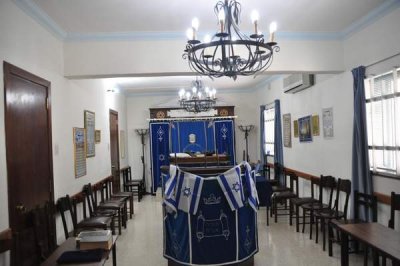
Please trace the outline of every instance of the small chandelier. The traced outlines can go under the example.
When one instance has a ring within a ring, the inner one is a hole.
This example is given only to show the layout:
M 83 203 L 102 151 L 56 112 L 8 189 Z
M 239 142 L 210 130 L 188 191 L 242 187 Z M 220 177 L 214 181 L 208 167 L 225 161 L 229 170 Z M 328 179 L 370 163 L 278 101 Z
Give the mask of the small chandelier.
M 192 21 L 192 27 L 187 30 L 188 41 L 182 58 L 187 59 L 191 69 L 202 75 L 206 75 L 212 78 L 216 78 L 224 76 L 230 77 L 236 80 L 238 75 L 249 76 L 265 70 L 272 64 L 274 52 L 279 52 L 280 49 L 274 39 L 275 32 L 277 27 L 275 22 L 270 23 L 270 34 L 268 42 L 265 42 L 263 34 L 258 29 L 258 25 L 259 15 L 257 11 L 253 11 L 251 17 L 254 28 L 254 33 L 249 37 L 240 31 L 239 27 L 241 8 L 241 4 L 235 0 L 224 0 L 219 2 L 215 5 L 214 10 L 218 20 L 219 27 L 219 31 L 211 37 L 210 35 L 206 35 L 203 42 L 197 39 L 197 33 L 199 25 L 199 21 L 196 17 Z
M 207 87 L 204 88 L 202 81 L 197 79 L 196 80 L 192 82 L 192 92 L 188 91 L 185 91 L 185 89 L 181 89 L 179 92 L 179 102 L 181 107 L 187 111 L 197 113 L 207 111 L 216 105 L 216 89 L 210 89 Z

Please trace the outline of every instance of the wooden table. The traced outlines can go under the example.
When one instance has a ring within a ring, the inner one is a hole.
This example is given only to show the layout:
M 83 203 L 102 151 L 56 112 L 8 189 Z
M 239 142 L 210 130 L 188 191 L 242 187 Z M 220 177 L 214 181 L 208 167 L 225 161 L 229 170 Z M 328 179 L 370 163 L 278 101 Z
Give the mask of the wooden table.
M 76 242 L 75 237 L 70 237 L 57 248 L 51 255 L 48 259 L 41 264 L 41 266 L 48 266 L 61 265 L 56 262 L 63 252 L 68 251 L 80 250 L 76 247 Z M 118 236 L 114 235 L 113 236 L 113 240 L 112 249 L 104 252 L 102 259 L 98 262 L 89 263 L 67 264 L 70 266 L 75 266 L 79 265 L 86 266 L 100 266 L 104 265 L 109 256 L 111 251 L 112 251 L 113 266 L 117 266 L 116 257 L 116 241 Z
M 341 233 L 341 266 L 349 266 L 348 250 L 349 252 L 348 243 L 349 236 L 350 236 L 365 244 L 373 250 L 373 265 L 379 265 L 379 259 L 378 254 L 384 255 L 388 258 L 399 263 L 400 261 L 400 233 L 394 230 L 377 223 L 360 223 L 358 224 L 338 224 L 337 226 Z

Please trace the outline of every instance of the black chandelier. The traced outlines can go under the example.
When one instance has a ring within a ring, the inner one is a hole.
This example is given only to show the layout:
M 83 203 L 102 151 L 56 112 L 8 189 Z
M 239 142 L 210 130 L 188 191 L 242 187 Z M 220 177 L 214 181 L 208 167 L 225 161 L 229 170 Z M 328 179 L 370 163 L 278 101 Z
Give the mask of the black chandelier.
M 192 82 L 192 92 L 181 89 L 179 92 L 179 102 L 181 107 L 187 111 L 197 113 L 207 111 L 216 105 L 216 89 L 210 89 L 207 87 L 204 88 L 202 81 L 197 79 L 196 80 Z
M 253 11 L 251 16 L 254 27 L 254 33 L 249 37 L 240 31 L 239 27 L 241 8 L 241 4 L 235 0 L 224 0 L 218 2 L 214 8 L 215 13 L 218 19 L 219 31 L 212 36 L 206 35 L 203 42 L 197 39 L 197 34 L 199 23 L 197 18 L 192 19 L 192 27 L 187 30 L 188 41 L 183 56 L 188 62 L 191 69 L 203 75 L 209 76 L 210 78 L 226 76 L 236 79 L 238 75 L 247 76 L 253 75 L 266 69 L 272 64 L 274 52 L 279 52 L 280 48 L 274 40 L 274 36 L 276 31 L 276 22 L 270 24 L 270 34 L 268 42 L 265 42 L 263 34 L 258 31 L 258 22 L 259 16 L 257 11 Z

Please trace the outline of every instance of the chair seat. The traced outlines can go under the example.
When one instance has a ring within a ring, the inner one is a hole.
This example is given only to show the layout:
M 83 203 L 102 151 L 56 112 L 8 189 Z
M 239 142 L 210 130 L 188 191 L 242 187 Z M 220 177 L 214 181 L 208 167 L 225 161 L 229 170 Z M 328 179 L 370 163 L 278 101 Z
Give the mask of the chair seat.
M 306 203 L 300 206 L 304 209 L 307 210 L 319 210 L 328 208 L 330 207 L 326 204 L 321 203 L 323 204 L 320 203 L 320 202 L 313 202 L 309 203 Z
M 92 214 L 96 217 L 97 216 L 101 216 L 112 217 L 118 214 L 117 213 L 115 210 L 99 209 L 97 210 Z
M 118 201 L 120 202 L 114 201 L 116 202 L 112 201 L 111 202 L 107 202 L 101 203 L 99 204 L 98 208 L 103 209 L 113 209 L 117 210 L 123 207 L 124 203 L 122 200 L 122 202 Z
M 344 213 L 340 211 L 337 212 L 337 211 L 330 209 L 323 209 L 325 210 L 317 211 L 316 210 L 315 217 L 319 218 L 332 219 L 340 218 L 344 217 Z
M 86 227 L 97 227 L 102 226 L 106 227 L 111 221 L 111 217 L 92 217 L 84 220 L 77 224 L 77 227 L 81 227 L 79 228 Z
M 128 198 L 133 196 L 131 195 L 134 193 L 130 192 L 118 192 L 113 194 L 112 193 L 112 197 L 124 197 Z
M 281 191 L 283 192 L 279 192 L 275 193 L 273 197 L 278 200 L 280 199 L 284 199 L 297 198 L 297 195 L 294 193 L 290 191 Z
M 311 203 L 319 201 L 311 197 L 304 197 L 302 198 L 294 198 L 290 199 L 290 200 L 292 204 L 297 206 L 302 205 L 307 203 Z
M 273 186 L 272 189 L 273 192 L 277 192 L 290 191 L 290 189 L 286 187 L 277 186 Z

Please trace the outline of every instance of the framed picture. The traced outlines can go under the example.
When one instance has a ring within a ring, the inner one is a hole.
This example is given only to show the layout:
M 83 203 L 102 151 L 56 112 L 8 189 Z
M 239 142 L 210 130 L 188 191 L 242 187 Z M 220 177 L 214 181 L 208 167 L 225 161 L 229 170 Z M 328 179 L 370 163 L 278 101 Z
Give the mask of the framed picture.
M 284 114 L 283 117 L 283 137 L 284 147 L 291 147 L 291 114 Z
M 123 160 L 125 157 L 125 132 L 124 130 L 120 130 L 120 139 L 119 137 L 120 144 L 119 142 L 120 146 L 120 156 Z
M 307 116 L 305 117 L 299 118 L 299 134 L 300 142 L 308 142 L 312 141 L 312 135 L 311 120 L 311 116 Z
M 75 178 L 78 178 L 83 176 L 86 175 L 87 170 L 86 163 L 86 146 L 85 129 L 83 128 L 79 128 L 75 127 L 74 129 L 73 127 L 73 134 L 74 156 L 74 164 Z
M 324 138 L 333 138 L 334 134 L 333 129 L 334 131 L 333 124 L 333 108 L 324 108 L 322 111 L 323 129 Z
M 94 157 L 95 155 L 95 113 L 90 111 L 85 110 L 84 113 L 84 125 L 86 132 L 86 156 L 89 157 Z
M 298 120 L 294 120 L 293 122 L 294 136 L 296 138 L 300 137 L 299 136 L 299 133 Z
M 312 118 L 312 132 L 313 136 L 319 136 L 320 134 L 319 117 L 319 115 L 313 115 Z
M 101 142 L 101 130 L 95 130 L 95 143 L 97 144 Z

